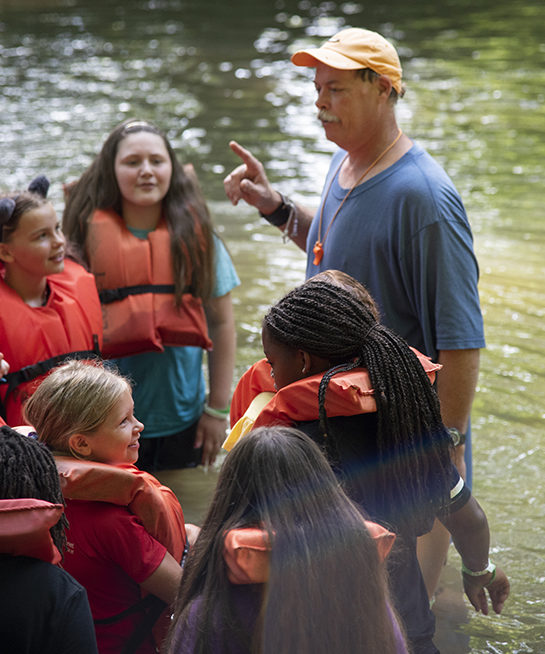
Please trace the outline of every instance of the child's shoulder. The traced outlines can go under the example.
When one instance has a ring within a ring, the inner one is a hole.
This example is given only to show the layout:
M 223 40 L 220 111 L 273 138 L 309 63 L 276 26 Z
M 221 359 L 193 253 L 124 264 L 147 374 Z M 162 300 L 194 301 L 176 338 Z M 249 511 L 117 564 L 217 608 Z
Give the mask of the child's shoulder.
M 69 532 L 76 541 L 84 538 L 90 540 L 108 541 L 112 537 L 119 538 L 130 536 L 135 538 L 137 533 L 146 532 L 140 519 L 132 513 L 124 506 L 97 500 L 68 500 L 66 502 L 66 513 L 69 523 Z
M 95 500 L 66 499 L 66 510 L 67 516 L 79 521 L 90 519 L 104 521 L 110 519 L 126 519 L 124 518 L 133 516 L 126 506 L 120 505 L 105 501 Z

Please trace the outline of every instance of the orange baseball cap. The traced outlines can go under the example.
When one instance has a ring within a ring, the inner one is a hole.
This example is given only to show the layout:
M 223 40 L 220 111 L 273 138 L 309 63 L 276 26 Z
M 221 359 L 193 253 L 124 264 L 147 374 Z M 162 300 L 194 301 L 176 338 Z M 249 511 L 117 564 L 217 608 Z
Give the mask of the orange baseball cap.
M 340 31 L 318 48 L 299 50 L 292 55 L 291 60 L 297 66 L 315 67 L 318 61 L 336 69 L 345 70 L 353 70 L 369 68 L 378 74 L 387 76 L 398 93 L 402 92 L 402 69 L 398 55 L 394 47 L 386 39 L 376 32 L 359 28 L 350 28 Z

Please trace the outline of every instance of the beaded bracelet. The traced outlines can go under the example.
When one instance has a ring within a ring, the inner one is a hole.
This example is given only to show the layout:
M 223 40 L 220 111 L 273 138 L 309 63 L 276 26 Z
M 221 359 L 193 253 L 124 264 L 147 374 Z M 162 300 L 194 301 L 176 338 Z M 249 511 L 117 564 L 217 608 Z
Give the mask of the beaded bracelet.
M 203 408 L 203 410 L 206 414 L 214 418 L 221 420 L 225 420 L 229 417 L 230 409 L 228 406 L 226 409 L 217 409 L 210 407 L 206 402 Z
M 274 226 L 279 227 L 286 223 L 294 210 L 294 206 L 293 202 L 279 193 L 281 198 L 281 203 L 277 209 L 270 214 L 266 215 L 260 212 L 261 216 Z

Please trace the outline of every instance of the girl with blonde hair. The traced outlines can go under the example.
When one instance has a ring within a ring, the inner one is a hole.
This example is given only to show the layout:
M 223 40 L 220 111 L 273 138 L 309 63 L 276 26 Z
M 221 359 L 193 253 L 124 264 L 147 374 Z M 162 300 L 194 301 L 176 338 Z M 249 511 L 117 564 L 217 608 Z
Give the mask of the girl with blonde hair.
M 70 526 L 67 532 L 69 545 L 63 567 L 86 588 L 96 628 L 97 640 L 101 654 L 118 653 L 139 645 L 138 653 L 155 652 L 155 645 L 152 636 L 152 625 L 165 607 L 173 601 L 181 576 L 180 565 L 187 542 L 182 510 L 174 494 L 152 476 L 136 468 L 143 424 L 135 417 L 130 384 L 121 375 L 99 363 L 71 361 L 53 370 L 26 404 L 25 415 L 36 431 L 40 441 L 46 443 L 54 454 L 66 503 L 66 513 Z

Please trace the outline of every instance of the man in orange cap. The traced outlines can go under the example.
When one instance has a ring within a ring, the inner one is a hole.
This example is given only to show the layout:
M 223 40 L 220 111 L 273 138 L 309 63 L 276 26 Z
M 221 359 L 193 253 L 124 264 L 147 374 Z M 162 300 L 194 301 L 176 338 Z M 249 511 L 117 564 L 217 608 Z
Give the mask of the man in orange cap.
M 307 278 L 326 269 L 341 269 L 365 285 L 379 306 L 383 323 L 400 333 L 409 343 L 443 365 L 436 381 L 444 424 L 451 429 L 456 449 L 456 462 L 461 473 L 465 473 L 464 452 L 467 448 L 468 482 L 471 478 L 470 461 L 469 418 L 479 370 L 479 349 L 485 345 L 478 291 L 478 266 L 473 249 L 473 239 L 464 206 L 451 180 L 437 162 L 398 128 L 395 112 L 396 101 L 404 94 L 401 65 L 395 48 L 377 32 L 351 27 L 334 35 L 320 47 L 300 50 L 290 58 L 295 65 L 315 68 L 316 105 L 327 139 L 337 144 L 317 212 L 294 203 L 271 186 L 262 164 L 249 151 L 232 141 L 230 147 L 243 161 L 224 181 L 225 190 L 233 205 L 244 199 L 307 253 Z M 433 594 L 448 545 L 448 533 L 442 533 L 442 550 L 434 540 L 423 540 L 421 561 L 429 595 Z

